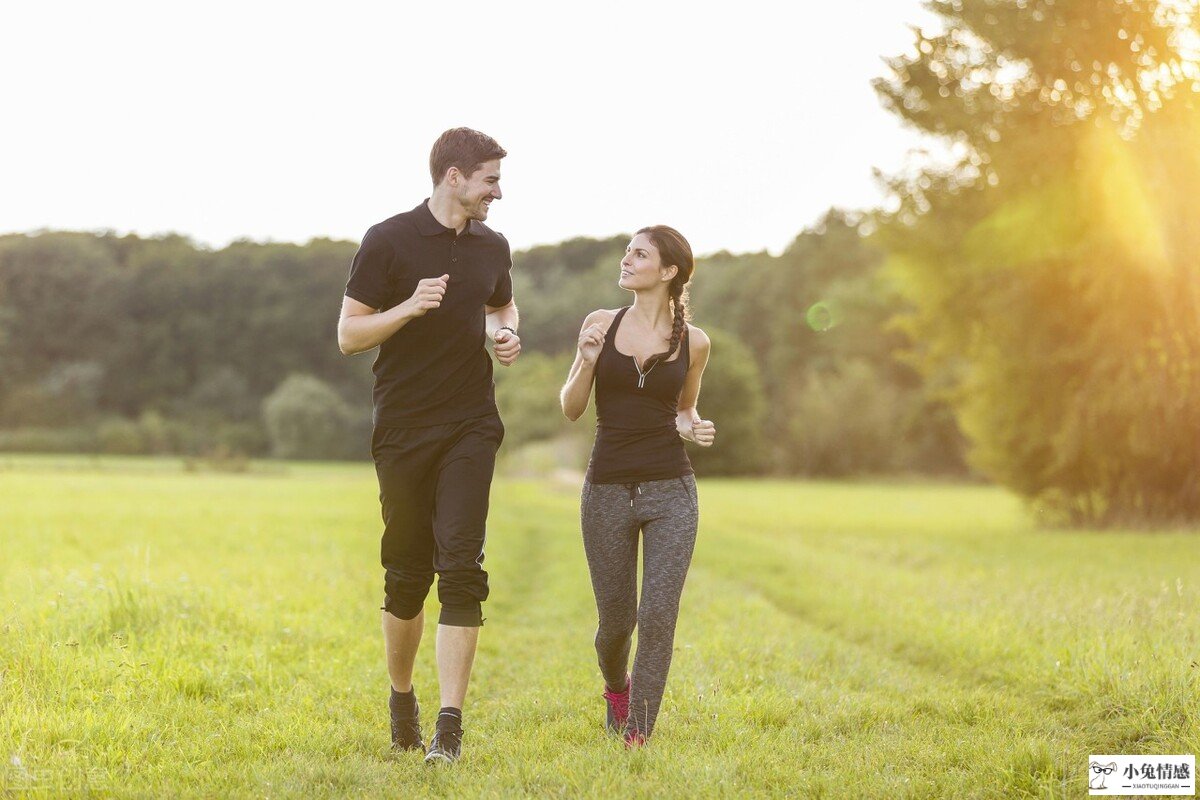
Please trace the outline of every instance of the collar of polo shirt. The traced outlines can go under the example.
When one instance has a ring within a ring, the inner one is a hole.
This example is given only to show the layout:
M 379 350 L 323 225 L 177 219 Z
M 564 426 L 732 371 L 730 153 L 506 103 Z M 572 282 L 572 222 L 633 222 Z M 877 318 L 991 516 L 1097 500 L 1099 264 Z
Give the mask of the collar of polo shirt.
M 442 234 L 447 232 L 454 233 L 454 229 L 442 225 L 434 216 L 428 206 L 429 197 L 416 208 L 416 225 L 422 236 L 433 236 Z M 481 222 L 471 218 L 461 234 L 478 236 L 483 234 Z

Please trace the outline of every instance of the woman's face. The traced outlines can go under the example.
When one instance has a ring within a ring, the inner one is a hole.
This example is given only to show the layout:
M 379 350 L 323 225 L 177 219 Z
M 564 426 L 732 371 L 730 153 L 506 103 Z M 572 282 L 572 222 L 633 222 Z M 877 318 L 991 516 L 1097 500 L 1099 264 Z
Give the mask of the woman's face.
M 648 234 L 643 233 L 635 236 L 631 241 L 621 262 L 621 270 L 618 285 L 622 288 L 630 291 L 649 290 L 661 285 L 665 288 L 678 269 L 672 266 L 664 267 L 659 252 L 650 239 Z

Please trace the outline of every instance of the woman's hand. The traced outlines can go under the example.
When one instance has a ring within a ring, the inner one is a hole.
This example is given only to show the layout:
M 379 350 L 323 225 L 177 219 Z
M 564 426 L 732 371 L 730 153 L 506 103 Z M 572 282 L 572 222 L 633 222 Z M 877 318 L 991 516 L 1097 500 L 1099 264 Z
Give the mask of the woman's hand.
M 680 436 L 703 447 L 709 447 L 714 443 L 716 431 L 714 423 L 708 420 L 698 419 L 692 419 L 689 426 L 686 421 L 681 421 L 678 427 Z
M 595 364 L 601 351 L 606 335 L 604 329 L 598 324 L 589 325 L 581 332 L 578 342 L 579 353 L 583 361 L 591 366 Z
M 693 441 L 697 444 L 703 447 L 707 447 L 712 446 L 715 440 L 716 431 L 715 424 L 711 421 L 702 419 L 693 423 L 692 427 Z

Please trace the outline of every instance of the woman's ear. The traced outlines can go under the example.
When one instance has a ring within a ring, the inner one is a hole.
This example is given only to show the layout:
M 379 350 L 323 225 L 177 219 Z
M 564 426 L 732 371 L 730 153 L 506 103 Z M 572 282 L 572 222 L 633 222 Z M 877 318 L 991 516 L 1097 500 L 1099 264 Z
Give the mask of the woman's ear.
M 662 278 L 663 282 L 670 282 L 678 274 L 679 270 L 678 266 L 674 265 L 665 267 Z

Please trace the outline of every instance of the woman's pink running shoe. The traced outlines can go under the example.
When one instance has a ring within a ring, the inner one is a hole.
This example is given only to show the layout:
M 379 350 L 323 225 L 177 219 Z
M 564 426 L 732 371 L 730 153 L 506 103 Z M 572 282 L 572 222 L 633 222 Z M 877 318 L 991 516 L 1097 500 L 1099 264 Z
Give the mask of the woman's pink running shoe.
M 628 720 L 631 683 L 628 673 L 626 679 L 626 688 L 622 693 L 614 692 L 606 686 L 603 696 L 607 704 L 606 729 L 609 733 L 619 735 L 624 732 Z
M 646 745 L 648 739 L 641 733 L 634 730 L 630 730 L 626 732 L 624 739 L 626 749 L 635 749 Z

